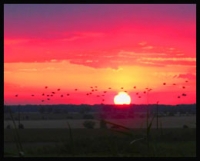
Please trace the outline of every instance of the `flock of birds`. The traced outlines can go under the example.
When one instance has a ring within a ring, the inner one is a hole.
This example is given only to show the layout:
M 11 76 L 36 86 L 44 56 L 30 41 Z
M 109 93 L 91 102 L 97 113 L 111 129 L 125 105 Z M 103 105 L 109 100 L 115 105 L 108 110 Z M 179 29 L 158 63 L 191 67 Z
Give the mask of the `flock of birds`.
M 53 91 L 49 93 L 45 92 L 40 95 L 43 97 L 40 102 L 50 101 L 52 96 L 53 97 L 58 93 L 60 96 L 61 97 L 67 96 L 68 98 L 70 95 L 70 93 L 64 94 L 59 94 L 59 91 L 61 91 L 60 87 L 59 89 L 58 87 L 57 91 Z M 109 90 L 104 90 L 102 94 L 96 94 L 96 97 L 100 97 L 102 98 L 101 100 L 101 104 L 103 104 L 105 100 L 105 98 L 104 98 L 108 92 L 108 91 L 112 89 L 110 86 L 109 88 L 106 88 Z M 86 92 L 86 96 L 90 96 L 91 95 L 95 96 L 95 92 L 99 91 L 97 86 L 93 86 L 93 88 L 91 85 L 90 90 L 87 94 Z M 145 90 L 144 91 L 139 93 L 140 92 L 137 92 L 135 93 L 138 98 L 141 98 L 142 97 L 141 93 L 146 94 L 152 90 L 151 88 L 145 88 Z M 178 100 L 179 99 L 182 97 L 188 96 L 187 95 L 186 93 L 182 93 L 182 94 L 177 96 Z M 123 88 L 125 87 L 121 87 L 120 90 L 123 90 L 125 91 L 123 92 L 129 93 Z M 185 88 L 187 87 L 182 85 L 182 89 L 187 89 Z M 47 90 L 48 88 L 48 86 L 45 86 L 44 89 Z M 76 88 L 73 90 L 76 92 L 79 90 Z M 164 82 L 163 85 L 164 86 L 165 86 L 168 84 Z M 178 85 L 174 83 L 171 85 L 175 86 Z M 133 89 L 137 89 L 136 85 L 135 87 L 134 85 Z M 31 97 L 35 97 L 34 93 L 33 95 L 32 93 Z M 17 97 L 20 95 L 16 94 L 15 97 Z M 185 83 L 188 83 L 188 80 L 186 80 Z

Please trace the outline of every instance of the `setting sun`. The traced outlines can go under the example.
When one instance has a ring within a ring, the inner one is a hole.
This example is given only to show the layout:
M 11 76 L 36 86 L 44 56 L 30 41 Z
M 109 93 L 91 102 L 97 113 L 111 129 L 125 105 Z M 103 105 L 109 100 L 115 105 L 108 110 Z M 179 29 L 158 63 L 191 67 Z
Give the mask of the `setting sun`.
M 117 94 L 114 98 L 114 103 L 117 104 L 130 104 L 131 103 L 131 99 L 129 95 L 125 92 L 119 92 L 118 95 Z

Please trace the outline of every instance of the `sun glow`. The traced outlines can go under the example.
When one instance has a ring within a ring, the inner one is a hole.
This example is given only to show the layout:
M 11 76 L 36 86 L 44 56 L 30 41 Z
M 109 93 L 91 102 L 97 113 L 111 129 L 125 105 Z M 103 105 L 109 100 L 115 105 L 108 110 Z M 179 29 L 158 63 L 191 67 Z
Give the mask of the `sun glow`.
M 117 104 L 122 104 L 120 105 L 125 104 L 130 104 L 131 103 L 131 99 L 129 95 L 125 92 L 119 92 L 118 95 L 117 94 L 114 98 L 114 103 Z

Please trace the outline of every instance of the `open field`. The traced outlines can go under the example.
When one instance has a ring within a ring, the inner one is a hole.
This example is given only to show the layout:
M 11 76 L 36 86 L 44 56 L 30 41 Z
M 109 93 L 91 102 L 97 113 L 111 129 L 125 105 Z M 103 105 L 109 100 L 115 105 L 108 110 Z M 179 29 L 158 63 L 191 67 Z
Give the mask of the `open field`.
M 19 130 L 20 137 L 22 145 L 24 150 L 25 156 L 42 156 L 46 157 L 57 156 L 75 156 L 73 157 L 81 156 L 86 157 L 97 156 L 101 157 L 108 156 L 124 157 L 122 156 L 131 157 L 158 156 L 169 157 L 167 156 L 184 157 L 188 156 L 191 157 L 196 157 L 196 128 L 180 128 L 182 129 L 175 128 L 163 129 L 155 130 L 157 129 L 152 129 L 150 134 L 151 138 L 149 142 L 151 147 L 147 148 L 147 143 L 145 139 L 143 139 L 132 144 L 129 143 L 135 139 L 141 138 L 145 137 L 145 129 L 132 129 L 128 132 L 133 135 L 129 136 L 110 129 L 72 129 L 72 139 L 70 136 L 69 129 L 61 129 L 23 129 Z M 4 153 L 17 153 L 17 149 L 15 144 L 13 140 L 14 129 L 4 129 Z
M 84 128 L 83 123 L 83 122 L 87 120 L 83 119 L 73 120 L 69 119 L 64 119 L 66 120 L 23 120 L 19 121 L 24 125 L 25 128 L 67 128 L 67 122 L 70 124 L 71 128 Z M 171 116 L 173 117 L 160 117 L 159 120 L 159 127 L 162 126 L 162 128 L 181 128 L 184 126 L 182 125 L 186 125 L 190 128 L 196 128 L 196 116 L 179 116 L 181 117 L 175 116 Z M 145 123 L 146 119 L 144 118 L 136 118 L 132 119 L 105 119 L 111 122 L 117 123 L 130 128 L 145 128 Z M 12 125 L 12 121 L 10 120 L 4 120 L 4 127 L 5 129 L 8 124 Z M 95 122 L 95 127 L 93 128 L 99 128 L 99 120 L 91 119 L 90 120 Z M 152 128 L 156 128 L 156 119 L 154 119 L 152 126 Z
M 151 156 L 156 157 L 196 157 L 196 115 L 190 116 L 174 116 L 160 117 L 158 118 L 159 128 L 157 129 L 157 123 L 155 118 L 147 136 L 146 117 L 138 117 L 123 119 L 104 119 L 107 121 L 127 127 L 128 129 L 111 128 L 112 124 L 107 124 L 107 129 L 100 128 L 100 120 L 96 119 L 60 119 L 57 114 L 58 119 L 40 120 L 42 119 L 26 120 L 19 120 L 24 125 L 24 129 L 17 129 L 24 152 L 26 156 L 41 157 L 59 157 L 126 157 L 147 157 Z M 17 155 L 18 150 L 14 138 L 15 132 L 13 128 L 13 124 L 11 120 L 4 120 L 4 156 Z M 82 125 L 86 121 L 91 121 L 95 122 L 94 129 L 87 129 Z M 7 125 L 11 125 L 11 129 L 6 129 Z M 131 141 L 140 139 L 132 144 Z M 15 120 L 16 124 L 18 125 L 18 120 Z M 68 122 L 71 128 L 68 127 Z

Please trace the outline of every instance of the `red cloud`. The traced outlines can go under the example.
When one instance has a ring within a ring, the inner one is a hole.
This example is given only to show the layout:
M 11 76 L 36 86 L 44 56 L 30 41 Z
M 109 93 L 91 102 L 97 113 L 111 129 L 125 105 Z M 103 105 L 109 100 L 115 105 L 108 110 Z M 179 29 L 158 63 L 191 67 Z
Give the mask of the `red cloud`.
M 186 79 L 184 78 L 189 79 L 191 80 L 192 79 L 196 79 L 196 75 L 194 74 L 187 73 L 185 74 L 179 74 L 177 78 L 183 78 Z

